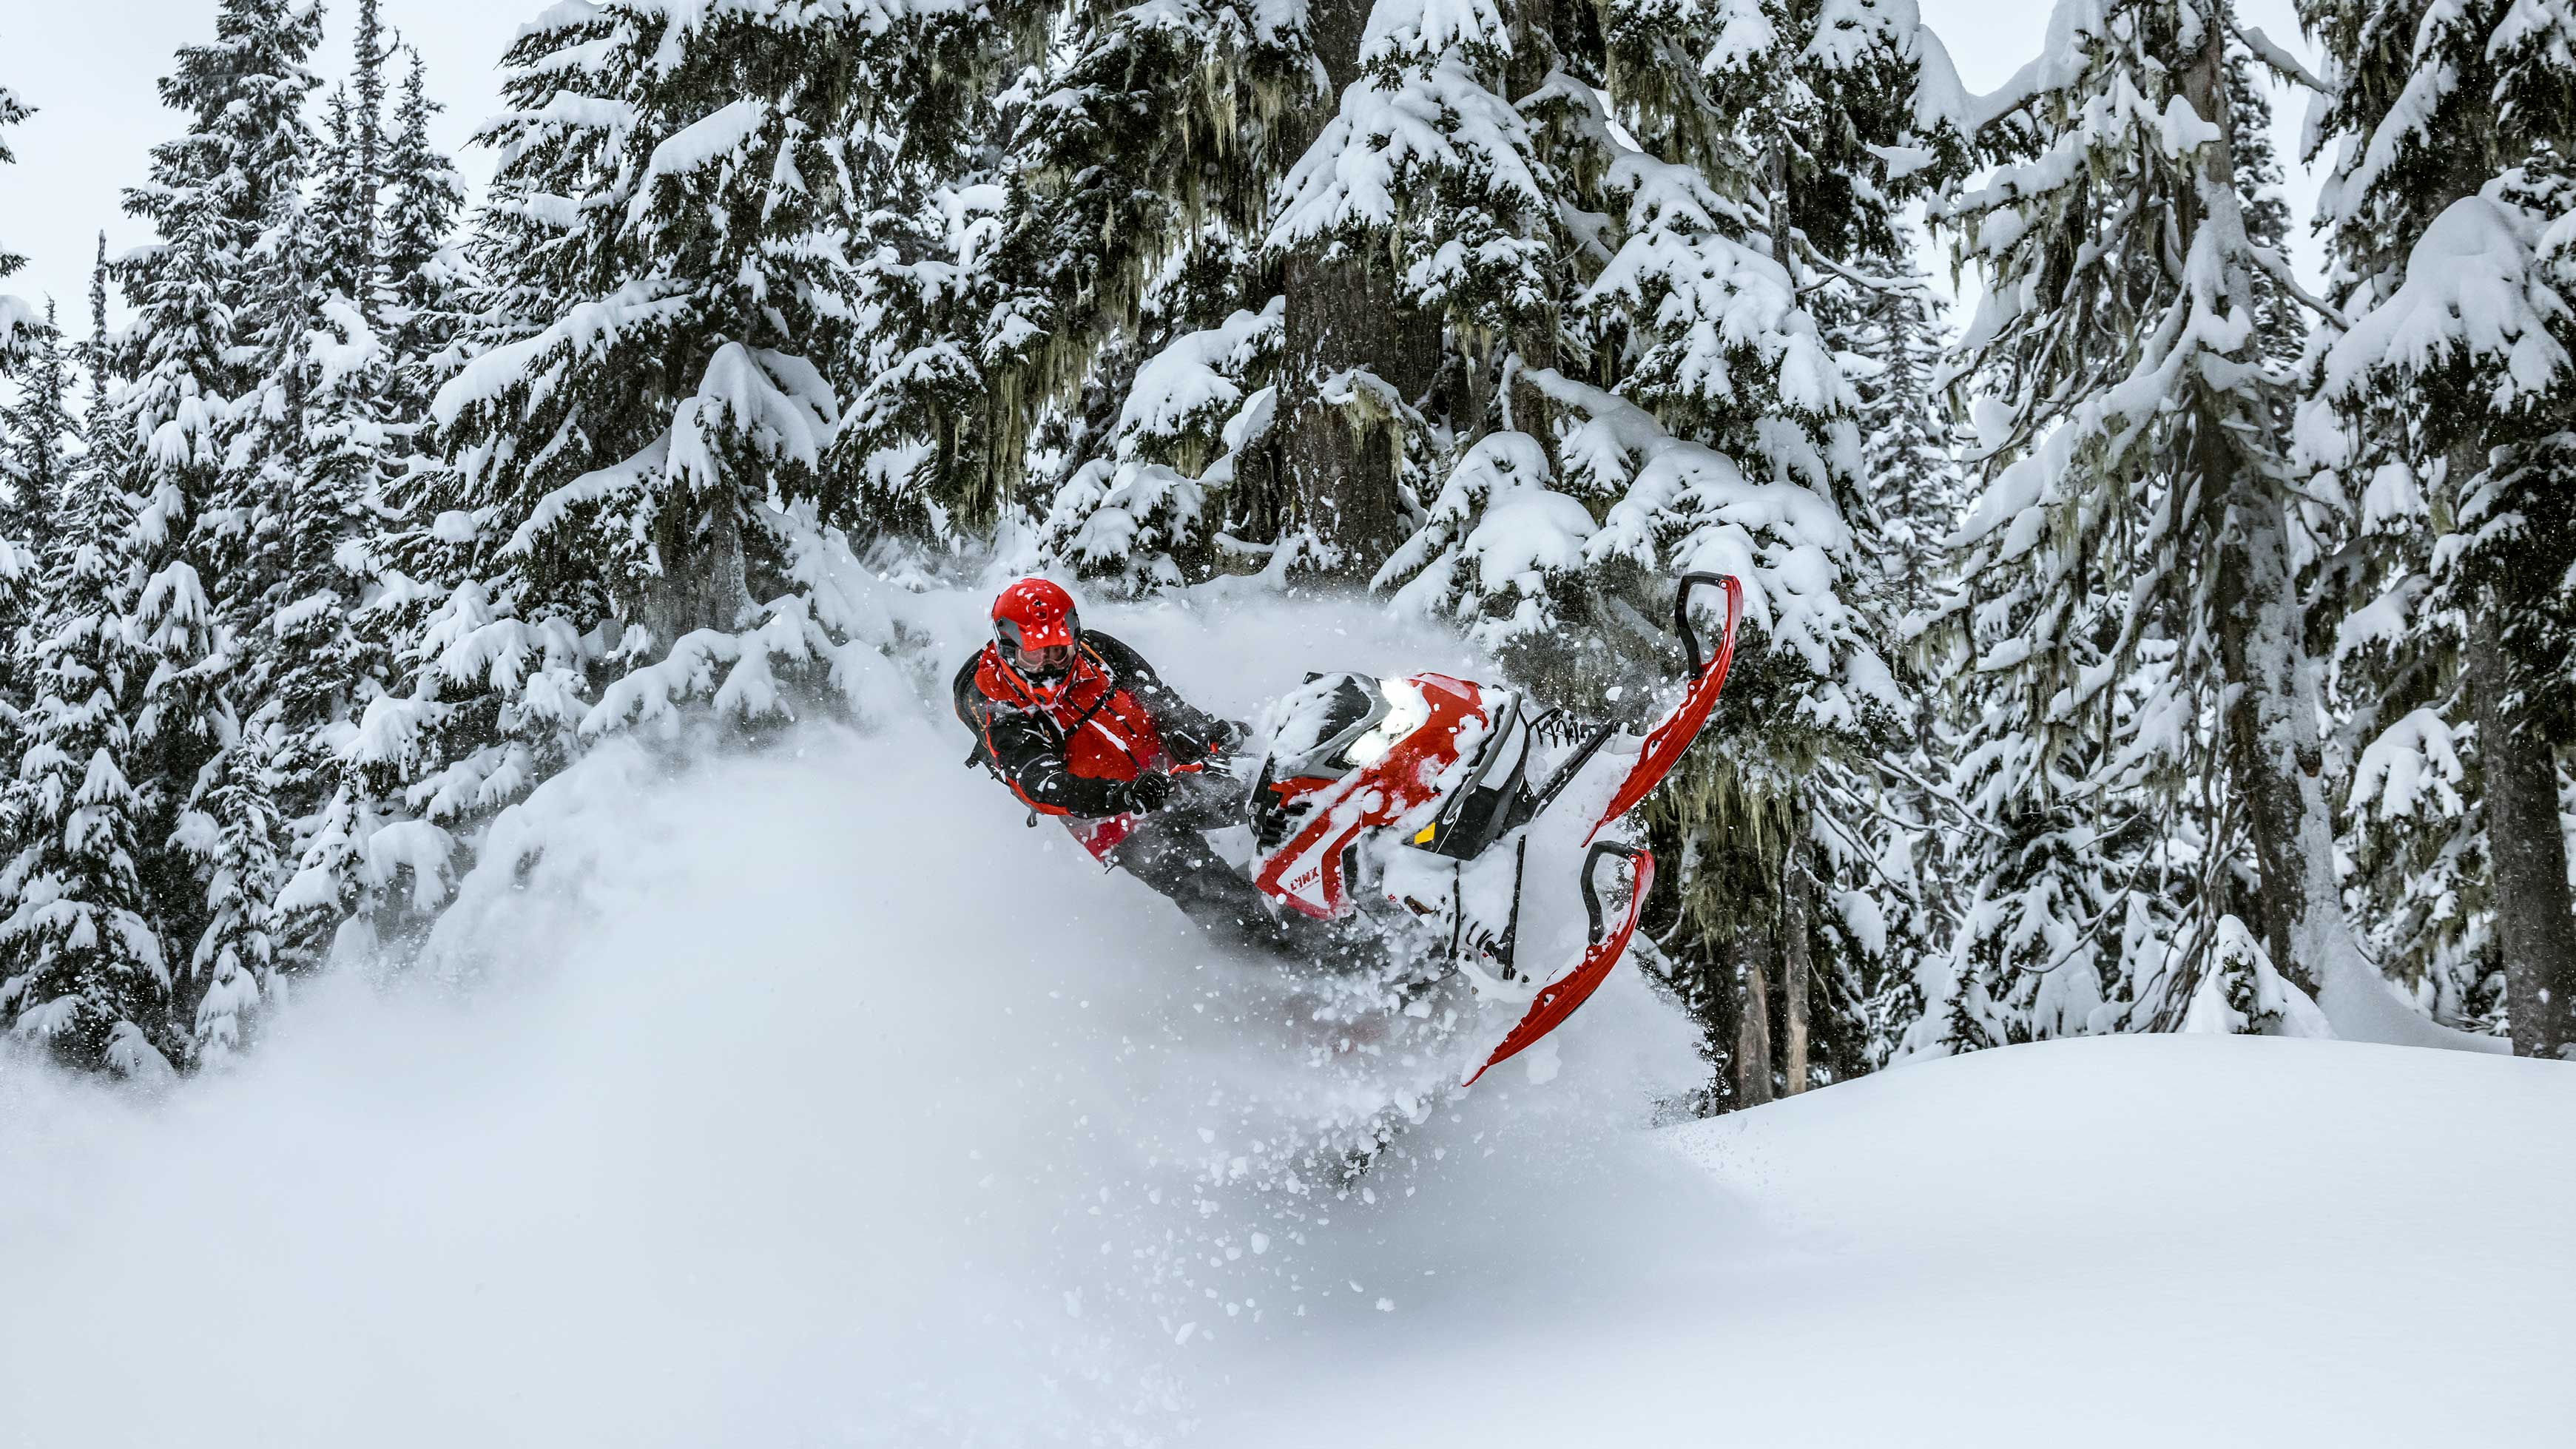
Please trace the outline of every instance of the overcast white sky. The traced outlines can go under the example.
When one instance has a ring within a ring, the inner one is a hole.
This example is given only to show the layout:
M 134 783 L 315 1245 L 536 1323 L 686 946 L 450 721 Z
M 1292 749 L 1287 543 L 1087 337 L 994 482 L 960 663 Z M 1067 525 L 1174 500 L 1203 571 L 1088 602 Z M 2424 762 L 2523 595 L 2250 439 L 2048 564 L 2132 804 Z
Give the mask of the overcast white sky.
M 29 256 L 29 266 L 2 286 L 32 300 L 57 297 L 68 332 L 85 333 L 86 292 L 95 236 L 103 226 L 112 252 L 148 239 L 118 208 L 120 190 L 144 177 L 149 147 L 177 133 L 180 120 L 160 106 L 155 87 L 177 45 L 211 37 L 215 0 L 0 0 L 0 79 L 40 112 L 11 136 L 20 164 L 0 169 L 0 241 Z M 452 153 L 461 153 L 471 132 L 498 107 L 492 66 L 520 23 L 540 12 L 545 0 L 381 0 L 382 19 L 419 47 L 426 60 L 432 95 L 448 104 L 438 138 Z M 1991 90 L 2038 51 L 2051 0 L 1920 0 L 1923 14 L 1943 39 L 1971 90 Z M 2305 58 L 2307 54 L 2287 0 L 2238 0 L 2241 16 Z M 330 0 L 329 34 L 315 67 L 328 83 L 347 71 L 354 0 Z M 2284 157 L 2293 157 L 2304 97 L 2277 96 Z M 2314 188 L 2295 176 L 2290 199 L 2303 225 Z M 470 178 L 489 173 L 486 159 L 463 153 L 459 161 Z M 2314 247 L 2302 246 L 2297 261 L 2313 276 Z

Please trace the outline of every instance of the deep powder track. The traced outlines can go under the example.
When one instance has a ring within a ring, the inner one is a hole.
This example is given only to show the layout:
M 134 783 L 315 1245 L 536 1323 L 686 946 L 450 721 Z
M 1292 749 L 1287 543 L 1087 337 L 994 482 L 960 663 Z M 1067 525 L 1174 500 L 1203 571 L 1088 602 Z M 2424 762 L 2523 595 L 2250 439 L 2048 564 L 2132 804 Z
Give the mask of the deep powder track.
M 312 986 L 246 1068 L 146 1102 L 10 1064 L 0 1082 L 0 1241 L 34 1245 L 0 1296 L 0 1387 L 30 1443 L 97 1442 L 100 1394 L 124 1406 L 105 1442 L 459 1443 L 952 1442 L 965 1435 L 1172 1438 L 1223 1401 L 1238 1354 L 1404 1310 L 1456 1250 L 1533 1241 L 1551 1219 L 1521 1178 L 1615 1181 L 1602 1155 L 1657 1158 L 1626 1132 L 1699 1072 L 1688 1024 L 1620 972 L 1557 1043 L 1428 1118 L 1346 1195 L 1329 1173 L 1336 1146 L 1446 1097 L 1461 1063 L 1342 1033 L 1276 968 L 1219 950 L 1143 886 L 1111 876 L 958 766 L 952 740 L 920 713 L 865 737 L 819 730 L 773 752 L 679 772 L 632 746 L 607 747 L 531 802 L 523 828 L 547 843 L 524 882 L 470 881 L 442 929 L 435 967 L 381 983 L 354 971 Z M 1266 604 L 1215 622 L 1154 610 L 1119 622 L 1219 704 L 1238 708 L 1302 662 L 1473 664 L 1371 616 Z M 200 1284 L 204 1312 L 135 1314 L 177 1272 Z M 1562 947 L 1583 929 L 1568 870 L 1559 899 L 1533 904 Z M 1460 1208 L 1426 1220 L 1415 1206 L 1435 1185 Z M 155 1364 L 153 1392 L 125 1389 L 131 1363 Z

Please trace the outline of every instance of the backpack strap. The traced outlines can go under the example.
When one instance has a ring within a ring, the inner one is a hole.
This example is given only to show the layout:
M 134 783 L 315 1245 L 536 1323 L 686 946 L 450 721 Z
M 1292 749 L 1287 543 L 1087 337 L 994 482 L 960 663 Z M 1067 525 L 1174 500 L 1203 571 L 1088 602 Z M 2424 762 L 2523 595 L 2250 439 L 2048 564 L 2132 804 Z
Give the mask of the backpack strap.
M 958 722 L 975 735 L 975 745 L 962 764 L 970 768 L 980 765 L 998 774 L 998 767 L 990 749 L 984 724 L 983 695 L 976 682 L 984 651 L 979 649 L 968 656 L 952 680 L 952 706 Z

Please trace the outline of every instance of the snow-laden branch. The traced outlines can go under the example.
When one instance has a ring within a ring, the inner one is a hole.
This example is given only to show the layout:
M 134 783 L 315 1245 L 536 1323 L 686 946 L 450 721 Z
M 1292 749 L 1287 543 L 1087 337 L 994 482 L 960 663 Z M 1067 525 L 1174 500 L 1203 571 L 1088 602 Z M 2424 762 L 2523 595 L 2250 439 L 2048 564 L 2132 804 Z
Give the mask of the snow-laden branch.
M 2542 392 L 2566 372 L 2570 359 L 2550 328 L 2569 319 L 2570 308 L 2537 268 L 2535 224 L 2528 213 L 2487 195 L 2474 195 L 2456 201 L 2426 227 L 2410 254 L 2403 285 L 2382 303 L 2354 321 L 2324 357 L 2324 395 L 2337 401 L 2354 397 L 2372 375 L 2383 371 L 2427 373 L 2460 361 L 2494 367 L 2493 404 L 2502 409 Z
M 2230 31 L 2264 65 L 2284 80 L 2302 86 L 2315 93 L 2328 94 L 2331 88 L 2314 75 L 2294 57 L 2271 40 L 2261 28 L 2240 23 L 2232 6 L 2222 6 Z

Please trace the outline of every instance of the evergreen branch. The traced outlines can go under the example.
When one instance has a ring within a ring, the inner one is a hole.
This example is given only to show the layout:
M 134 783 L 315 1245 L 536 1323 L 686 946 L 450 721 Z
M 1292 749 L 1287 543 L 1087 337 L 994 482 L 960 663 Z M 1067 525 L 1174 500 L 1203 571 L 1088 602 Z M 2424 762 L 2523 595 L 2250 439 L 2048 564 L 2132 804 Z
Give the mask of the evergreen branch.
M 1890 760 L 1872 758 L 1870 763 L 1878 768 L 1896 773 L 1925 791 L 1929 796 L 1957 813 L 1962 820 L 1999 840 L 2010 841 L 2010 835 L 1980 818 L 1952 796 L 1937 786 Z
M 2257 245 L 2247 248 L 2255 261 L 2286 293 L 2342 331 L 2350 331 L 2352 324 L 2345 315 L 2329 303 L 2311 294 L 2300 284 L 2277 252 L 2270 248 Z
M 2230 32 L 2251 51 L 2254 57 L 2283 80 L 2302 86 L 2319 95 L 2332 96 L 2333 89 L 2313 74 L 2270 39 L 2261 28 L 2239 23 L 2232 6 L 2220 7 Z
M 1840 263 L 1812 243 L 1801 230 L 1794 234 L 1802 253 L 1808 261 L 1866 290 L 1887 296 L 1911 299 L 1930 299 L 1931 295 L 1920 279 L 1897 278 L 1893 279 L 1873 277 Z

